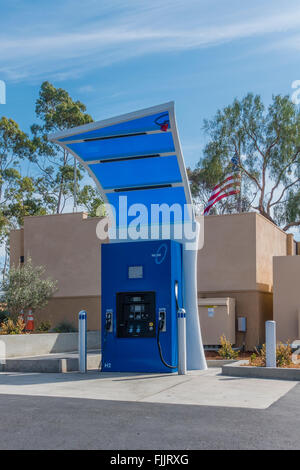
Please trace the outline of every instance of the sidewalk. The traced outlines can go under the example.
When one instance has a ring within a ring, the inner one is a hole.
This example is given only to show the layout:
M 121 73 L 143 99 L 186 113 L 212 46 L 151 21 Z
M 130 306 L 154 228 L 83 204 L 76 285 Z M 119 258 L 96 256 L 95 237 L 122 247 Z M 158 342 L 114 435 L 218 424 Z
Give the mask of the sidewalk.
M 193 371 L 184 377 L 176 374 L 165 374 L 101 373 L 97 371 L 90 371 L 86 374 L 74 373 L 61 374 L 9 373 L 4 372 L 0 373 L 0 394 L 76 398 L 119 401 L 197 405 L 262 409 L 267 408 L 292 389 L 298 382 L 249 378 L 225 377 L 220 375 L 221 369 L 214 368 L 204 371 Z

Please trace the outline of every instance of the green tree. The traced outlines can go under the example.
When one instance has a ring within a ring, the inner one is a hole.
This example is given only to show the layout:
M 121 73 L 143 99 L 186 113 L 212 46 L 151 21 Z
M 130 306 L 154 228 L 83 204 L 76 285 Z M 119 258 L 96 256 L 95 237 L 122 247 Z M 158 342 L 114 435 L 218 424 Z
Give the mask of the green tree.
M 26 134 L 22 132 L 16 122 L 3 116 L 0 120 L 0 198 L 1 220 L 1 225 L 6 222 L 4 217 L 3 219 L 3 209 L 7 204 L 11 197 L 11 191 L 17 180 L 21 178 L 20 169 L 21 161 L 29 157 L 32 147 L 30 140 Z
M 7 198 L 6 206 L 3 210 L 4 214 L 9 221 L 9 228 L 18 228 L 23 225 L 25 216 L 38 215 L 45 215 L 46 211 L 42 199 L 37 192 L 34 179 L 31 177 L 25 176 L 23 177 L 17 172 L 14 177 L 13 184 L 6 190 Z
M 288 96 L 274 95 L 271 103 L 267 108 L 263 103 L 260 96 L 249 93 L 243 100 L 235 99 L 232 104 L 217 112 L 213 119 L 204 121 L 204 129 L 210 139 L 205 147 L 203 158 L 194 171 L 190 171 L 191 186 L 194 197 L 201 197 L 205 202 L 213 186 L 225 177 L 230 171 L 230 161 L 233 156 L 237 156 L 238 164 L 242 177 L 242 198 L 240 202 L 242 210 L 255 210 L 285 230 L 300 225 L 300 111 L 292 102 Z M 238 201 L 231 198 L 220 206 L 227 212 L 238 210 Z
M 101 216 L 104 215 L 104 205 L 102 200 L 97 189 L 89 185 L 84 185 L 78 194 L 78 204 L 86 208 L 88 215 L 91 217 Z
M 22 177 L 20 173 L 16 170 L 11 170 L 10 175 L 11 181 L 5 191 L 5 202 L 2 206 L 2 215 L 5 222 L 3 226 L 0 238 L 1 245 L 5 247 L 5 254 L 3 264 L 3 279 L 4 277 L 8 266 L 10 250 L 9 249 L 9 234 L 12 229 L 17 229 L 24 224 L 24 216 L 41 215 L 46 215 L 46 210 L 43 205 L 43 201 L 37 191 L 33 177 Z
M 5 271 L 7 267 L 9 251 L 8 240 L 9 231 L 13 228 L 18 228 L 23 219 L 24 215 L 33 215 L 40 212 L 41 208 L 39 198 L 35 193 L 34 182 L 32 178 L 22 176 L 22 163 L 27 161 L 32 151 L 32 144 L 28 136 L 21 130 L 16 122 L 3 116 L 0 120 L 0 245 L 5 247 L 5 253 L 3 271 Z
M 36 180 L 39 190 L 44 199 L 45 205 L 50 212 L 55 213 L 63 212 L 68 201 L 72 199 L 74 195 L 80 193 L 80 183 L 87 174 L 82 166 L 77 163 L 73 156 L 69 154 L 66 150 L 48 141 L 47 134 L 63 130 L 92 122 L 92 118 L 86 111 L 86 107 L 82 102 L 73 100 L 68 93 L 68 92 L 61 88 L 55 88 L 50 82 L 44 82 L 41 86 L 38 98 L 36 102 L 36 114 L 43 124 L 34 124 L 31 128 L 33 136 L 33 143 L 35 151 L 31 158 L 37 166 L 39 175 Z M 74 207 L 77 206 L 78 201 L 74 201 Z
M 12 266 L 10 270 L 4 279 L 2 286 L 3 295 L 2 300 L 7 306 L 11 319 L 15 322 L 22 309 L 25 313 L 30 309 L 34 311 L 45 307 L 51 297 L 57 289 L 57 281 L 55 281 L 50 278 L 45 278 L 45 268 L 42 266 L 34 266 L 31 259 L 29 258 L 24 265 Z

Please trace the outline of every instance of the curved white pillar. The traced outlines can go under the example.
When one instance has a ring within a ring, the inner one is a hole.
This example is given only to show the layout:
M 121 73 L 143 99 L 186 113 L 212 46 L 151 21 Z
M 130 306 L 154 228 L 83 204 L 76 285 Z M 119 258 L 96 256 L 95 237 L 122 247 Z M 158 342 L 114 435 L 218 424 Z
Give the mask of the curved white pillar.
M 200 227 L 198 222 L 196 222 L 196 238 L 193 243 L 194 245 L 194 249 L 186 249 L 185 245 L 189 245 L 187 241 L 183 246 L 183 265 L 184 287 L 184 307 L 186 311 L 187 362 L 187 370 L 203 370 L 207 369 L 207 365 L 203 347 L 198 310 L 197 274 L 197 266 L 198 246 Z

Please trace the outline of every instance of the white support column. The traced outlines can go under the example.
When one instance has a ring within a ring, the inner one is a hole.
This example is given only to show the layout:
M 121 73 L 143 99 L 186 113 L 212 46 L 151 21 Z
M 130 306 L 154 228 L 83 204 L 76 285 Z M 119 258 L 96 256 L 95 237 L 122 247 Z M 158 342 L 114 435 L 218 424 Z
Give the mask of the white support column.
M 181 308 L 179 308 L 177 314 L 177 319 L 178 341 L 178 374 L 181 375 L 186 375 L 187 368 L 186 357 L 186 313 L 185 309 Z
M 198 245 L 200 227 L 197 221 L 196 224 L 196 238 L 194 242 L 194 249 L 186 249 L 183 244 L 183 266 L 184 288 L 184 306 L 187 313 L 186 322 L 187 352 L 187 370 L 207 370 L 207 365 L 202 340 L 198 310 L 197 274 L 197 267 Z
M 79 358 L 79 372 L 84 373 L 86 373 L 87 367 L 87 315 L 86 311 L 83 310 L 79 312 L 78 329 L 79 333 L 78 338 L 79 342 L 78 346 Z
M 267 321 L 265 325 L 266 343 L 266 367 L 276 367 L 276 322 L 274 321 Z

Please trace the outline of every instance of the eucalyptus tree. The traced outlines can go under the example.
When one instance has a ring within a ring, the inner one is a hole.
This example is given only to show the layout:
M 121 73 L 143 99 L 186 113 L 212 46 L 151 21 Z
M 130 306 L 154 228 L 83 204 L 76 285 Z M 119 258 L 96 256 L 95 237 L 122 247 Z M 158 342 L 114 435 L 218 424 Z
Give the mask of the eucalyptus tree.
M 233 198 L 219 206 L 225 212 L 236 212 L 240 206 L 244 210 L 255 210 L 279 226 L 285 231 L 293 227 L 300 227 L 300 110 L 291 100 L 288 96 L 275 95 L 269 106 L 265 106 L 260 96 L 249 93 L 241 100 L 235 99 L 232 104 L 217 112 L 213 119 L 204 121 L 204 129 L 208 137 L 208 141 L 204 149 L 203 157 L 199 162 L 195 170 L 190 170 L 191 189 L 194 196 L 206 201 L 214 185 L 223 179 L 230 171 L 230 164 L 232 157 L 236 157 L 238 166 L 242 179 L 242 193 L 240 202 Z
M 4 247 L 4 264 L 3 271 L 5 272 L 7 266 L 9 250 L 8 237 L 10 230 L 14 228 L 18 228 L 23 221 L 24 215 L 32 215 L 43 212 L 43 203 L 36 190 L 33 178 L 24 175 L 24 168 L 33 149 L 32 144 L 28 136 L 21 130 L 16 122 L 12 119 L 2 116 L 0 120 L 0 245 L 3 250 Z
M 67 91 L 61 88 L 56 88 L 50 83 L 46 81 L 42 83 L 37 101 L 35 110 L 37 118 L 40 120 L 40 124 L 34 124 L 31 128 L 33 136 L 32 140 L 35 150 L 30 159 L 37 165 L 37 175 L 36 180 L 39 190 L 43 197 L 48 211 L 55 213 L 60 213 L 64 211 L 68 202 L 80 192 L 80 182 L 83 180 L 85 172 L 81 165 L 76 165 L 76 160 L 67 151 L 56 145 L 48 141 L 47 134 L 63 130 L 92 122 L 92 118 L 86 111 L 86 107 L 82 102 L 73 100 Z M 73 204 L 76 206 L 76 199 Z

